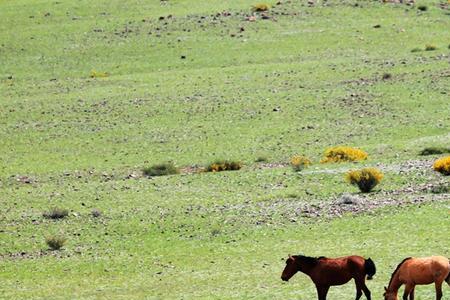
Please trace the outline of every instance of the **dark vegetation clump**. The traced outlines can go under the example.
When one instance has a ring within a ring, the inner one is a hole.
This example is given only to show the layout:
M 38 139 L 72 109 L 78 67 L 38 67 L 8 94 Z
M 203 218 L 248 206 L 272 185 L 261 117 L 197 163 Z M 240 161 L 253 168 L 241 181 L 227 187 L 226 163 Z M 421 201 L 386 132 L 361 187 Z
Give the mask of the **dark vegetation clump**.
M 410 51 L 413 53 L 417 52 L 421 52 L 423 50 L 419 48 L 414 48 Z
M 69 212 L 67 209 L 59 208 L 55 207 L 50 210 L 43 213 L 43 217 L 47 218 L 48 219 L 61 219 L 67 217 Z
M 447 153 L 450 153 L 450 148 L 440 147 L 426 147 L 428 148 L 424 148 L 419 154 L 423 156 L 430 155 L 435 155 Z
M 383 80 L 388 80 L 392 78 L 392 74 L 388 73 L 384 73 L 382 77 Z
M 418 8 L 418 10 L 423 11 L 427 11 L 428 9 L 429 8 L 425 5 L 419 5 Z
M 64 245 L 66 241 L 66 238 L 62 236 L 53 235 L 46 238 L 46 243 L 52 251 L 53 250 L 57 250 L 61 249 Z
M 143 173 L 147 176 L 161 176 L 177 174 L 179 173 L 179 169 L 175 166 L 173 162 L 166 162 L 168 163 L 157 164 L 143 169 Z
M 218 160 L 214 162 L 207 165 L 206 170 L 208 172 L 214 172 L 229 171 L 240 170 L 242 167 L 242 163 L 238 161 L 220 160 Z

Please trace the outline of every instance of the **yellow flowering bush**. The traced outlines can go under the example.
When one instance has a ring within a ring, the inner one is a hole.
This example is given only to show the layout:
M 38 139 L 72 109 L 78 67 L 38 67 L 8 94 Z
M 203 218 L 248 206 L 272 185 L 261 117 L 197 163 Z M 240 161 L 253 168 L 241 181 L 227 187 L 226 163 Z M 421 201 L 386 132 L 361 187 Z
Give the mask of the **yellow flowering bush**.
M 296 155 L 291 158 L 290 163 L 294 171 L 298 172 L 304 169 L 310 165 L 311 165 L 311 162 L 307 157 L 299 155 Z
M 353 170 L 349 171 L 346 175 L 346 179 L 350 184 L 358 186 L 361 192 L 366 193 L 370 192 L 383 178 L 384 176 L 381 171 L 375 168 L 365 168 L 358 170 Z
M 439 159 L 435 161 L 433 166 L 434 170 L 444 175 L 445 176 L 449 176 L 450 174 L 450 156 L 448 156 Z
M 242 168 L 242 164 L 241 162 L 233 161 L 222 160 L 218 160 L 206 166 L 206 171 L 208 172 L 212 172 L 229 171 L 238 170 Z
M 345 146 L 338 146 L 336 147 L 328 148 L 325 152 L 321 163 L 338 162 L 348 162 L 359 161 L 367 159 L 368 155 L 366 152 L 359 149 Z

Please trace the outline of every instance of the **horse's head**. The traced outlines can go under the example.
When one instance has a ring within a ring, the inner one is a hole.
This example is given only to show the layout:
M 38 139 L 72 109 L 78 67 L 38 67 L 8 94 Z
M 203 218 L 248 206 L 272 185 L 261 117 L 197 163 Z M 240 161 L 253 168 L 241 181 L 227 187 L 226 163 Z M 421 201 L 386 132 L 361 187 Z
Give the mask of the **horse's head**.
M 282 273 L 281 278 L 284 281 L 288 281 L 298 270 L 298 265 L 295 257 L 289 255 L 288 259 L 286 261 L 286 265 Z
M 392 291 L 385 287 L 384 286 L 385 291 L 383 295 L 384 296 L 384 300 L 395 300 L 399 299 L 397 297 L 397 292 Z

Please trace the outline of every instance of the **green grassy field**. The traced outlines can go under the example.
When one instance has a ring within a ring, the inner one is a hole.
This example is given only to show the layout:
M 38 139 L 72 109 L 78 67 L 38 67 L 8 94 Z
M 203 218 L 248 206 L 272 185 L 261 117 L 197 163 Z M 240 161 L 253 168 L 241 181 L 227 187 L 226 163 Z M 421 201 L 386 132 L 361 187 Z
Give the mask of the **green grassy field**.
M 248 21 L 254 1 L 174 1 L 94 1 L 0 0 L 0 299 L 315 299 L 315 287 L 305 275 L 297 275 L 287 284 L 279 279 L 288 253 L 330 257 L 357 254 L 373 258 L 379 271 L 369 286 L 375 299 L 379 299 L 393 269 L 405 256 L 449 255 L 450 195 L 448 191 L 432 192 L 435 186 L 449 187 L 449 179 L 431 170 L 434 159 L 443 155 L 419 156 L 419 151 L 428 146 L 450 147 L 450 35 L 450 11 L 445 1 L 420 1 L 414 6 L 366 1 L 326 1 L 308 7 L 306 1 L 273 1 L 266 20 L 258 13 L 255 21 Z M 379 166 L 386 176 L 374 193 L 363 195 L 343 180 L 346 170 L 363 166 Z M 337 145 L 355 146 L 369 152 L 369 159 L 361 164 L 318 164 L 325 148 Z M 216 173 L 193 173 L 189 171 L 217 159 L 232 159 L 244 162 L 241 171 Z M 179 175 L 149 178 L 142 175 L 142 168 L 169 160 L 186 169 Z M 294 154 L 307 155 L 314 165 L 297 174 L 287 164 Z M 353 283 L 331 289 L 329 299 L 354 299 L 355 289 Z M 53 234 L 65 235 L 67 242 L 61 251 L 49 251 L 44 238 Z M 42 214 L 54 206 L 69 209 L 69 217 L 59 221 L 45 219 Z M 416 299 L 433 299 L 434 286 L 417 287 Z M 350 194 L 357 202 L 347 206 L 341 202 L 343 194 Z M 94 208 L 102 212 L 101 217 L 90 216 Z M 435 45 L 436 51 L 424 51 L 426 45 Z M 93 71 L 108 76 L 90 78 Z M 444 298 L 450 296 L 450 288 L 444 286 Z M 264 157 L 268 162 L 256 163 L 257 157 Z M 417 5 L 427 5 L 427 11 L 418 10 Z

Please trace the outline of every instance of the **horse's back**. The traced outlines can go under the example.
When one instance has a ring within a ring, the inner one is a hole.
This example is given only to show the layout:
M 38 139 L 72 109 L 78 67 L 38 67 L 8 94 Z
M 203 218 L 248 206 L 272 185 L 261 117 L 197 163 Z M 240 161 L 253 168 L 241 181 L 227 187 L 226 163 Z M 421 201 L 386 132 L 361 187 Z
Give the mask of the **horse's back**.
M 429 257 L 413 258 L 405 262 L 405 264 L 401 266 L 400 271 L 400 277 L 401 281 L 406 282 L 413 282 L 417 284 L 429 284 L 439 280 L 445 279 L 448 275 L 449 269 L 449 260 L 442 256 L 431 256 Z
M 325 282 L 330 285 L 341 285 L 346 283 L 364 270 L 364 264 L 365 258 L 358 256 L 345 256 L 347 257 L 329 258 L 323 257 L 319 259 L 321 267 L 316 274 L 318 280 L 325 283 Z

